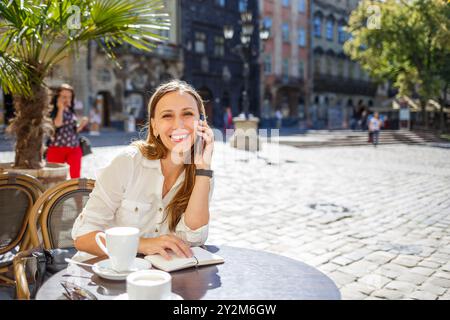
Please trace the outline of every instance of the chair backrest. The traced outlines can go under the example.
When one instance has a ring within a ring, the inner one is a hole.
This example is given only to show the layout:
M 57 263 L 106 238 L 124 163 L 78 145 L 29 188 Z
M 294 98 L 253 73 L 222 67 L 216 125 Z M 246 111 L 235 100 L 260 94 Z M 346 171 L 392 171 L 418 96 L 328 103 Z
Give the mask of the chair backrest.
M 71 233 L 74 222 L 78 215 L 80 214 L 88 199 L 90 194 L 94 187 L 95 181 L 88 179 L 73 179 L 61 183 L 47 190 L 38 200 L 32 208 L 29 220 L 29 226 L 32 243 L 34 247 L 38 247 L 40 244 L 38 229 L 42 231 L 42 241 L 44 249 L 61 248 L 70 248 L 74 246 Z
M 29 243 L 29 236 L 27 232 L 27 223 L 32 207 L 39 197 L 44 191 L 44 186 L 35 178 L 29 175 L 9 172 L 2 172 L 0 175 L 0 254 L 8 252 L 20 245 L 20 250 L 26 249 Z
M 29 249 L 30 250 L 22 251 L 15 255 L 13 262 L 14 274 L 16 286 L 16 298 L 22 300 L 29 300 L 31 297 L 31 291 L 29 287 L 30 280 L 31 277 L 35 278 L 37 274 L 37 259 L 31 255 L 33 250 Z M 36 279 L 31 279 L 32 281 Z

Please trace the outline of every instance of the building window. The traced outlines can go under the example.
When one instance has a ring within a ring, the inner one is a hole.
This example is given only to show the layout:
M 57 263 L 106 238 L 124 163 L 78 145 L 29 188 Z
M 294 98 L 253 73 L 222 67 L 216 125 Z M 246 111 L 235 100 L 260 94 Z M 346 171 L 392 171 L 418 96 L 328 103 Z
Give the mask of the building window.
M 332 19 L 328 19 L 327 21 L 326 28 L 326 39 L 331 41 L 333 40 L 334 32 L 334 21 Z
M 269 34 L 271 34 L 272 26 L 272 18 L 270 17 L 264 17 L 263 22 L 263 27 L 269 31 Z
M 224 38 L 221 36 L 215 36 L 214 39 L 214 55 L 218 57 L 223 57 L 224 55 Z
M 304 79 L 304 61 L 299 61 L 298 68 L 298 75 L 299 79 Z
M 243 12 L 247 10 L 247 1 L 245 0 L 239 0 L 238 7 L 239 5 L 238 9 L 239 7 L 239 12 Z
M 206 34 L 203 32 L 195 32 L 195 46 L 194 46 L 196 54 L 197 53 L 205 53 L 206 51 Z
M 344 31 L 345 25 L 343 23 L 339 23 L 338 30 L 338 40 L 340 44 L 343 44 L 346 40 L 346 34 L 345 29 Z
M 321 22 L 321 17 L 317 16 L 315 17 L 313 22 L 314 26 L 313 30 L 314 34 L 314 36 L 319 37 L 321 37 L 321 29 L 322 27 Z
M 342 60 L 339 60 L 337 64 L 337 70 L 338 74 L 336 74 L 340 77 L 344 77 L 344 64 Z
M 288 23 L 282 23 L 282 38 L 284 42 L 288 42 L 290 41 L 289 36 L 289 27 Z
M 306 11 L 306 7 L 305 0 L 298 0 L 298 12 L 303 13 L 307 12 Z
M 329 57 L 327 57 L 326 60 L 326 74 L 328 75 L 332 75 L 332 59 Z
M 298 31 L 298 45 L 302 47 L 305 47 L 306 45 L 306 33 L 304 28 L 300 28 Z
M 289 60 L 287 59 L 283 59 L 282 71 L 283 81 L 287 82 L 289 79 Z
M 216 5 L 223 7 L 225 7 L 226 3 L 226 0 L 215 0 Z
M 350 62 L 348 65 L 348 78 L 350 79 L 354 79 L 354 67 L 353 63 Z
M 290 3 L 290 1 L 288 0 L 283 0 L 282 3 L 283 6 L 285 7 L 289 7 Z
M 267 74 L 271 74 L 272 72 L 272 59 L 271 55 L 266 55 L 264 58 L 264 73 Z
M 157 33 L 161 36 L 165 38 L 167 38 L 163 40 L 166 41 L 170 39 L 170 31 L 168 30 L 157 30 Z
M 321 66 L 321 59 L 322 58 L 319 57 L 315 58 L 314 63 L 314 72 L 316 75 L 320 75 L 322 73 Z
M 107 83 L 111 81 L 112 78 L 111 75 L 110 71 L 106 68 L 102 68 L 98 71 L 97 76 L 97 80 L 101 82 Z

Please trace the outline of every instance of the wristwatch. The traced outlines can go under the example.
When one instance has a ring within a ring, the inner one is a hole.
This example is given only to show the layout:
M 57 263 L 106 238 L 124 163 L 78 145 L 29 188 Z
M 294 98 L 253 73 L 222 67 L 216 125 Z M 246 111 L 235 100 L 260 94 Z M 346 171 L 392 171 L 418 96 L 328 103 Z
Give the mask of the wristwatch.
M 195 174 L 197 176 L 206 176 L 212 178 L 213 176 L 213 170 L 203 169 L 196 169 Z

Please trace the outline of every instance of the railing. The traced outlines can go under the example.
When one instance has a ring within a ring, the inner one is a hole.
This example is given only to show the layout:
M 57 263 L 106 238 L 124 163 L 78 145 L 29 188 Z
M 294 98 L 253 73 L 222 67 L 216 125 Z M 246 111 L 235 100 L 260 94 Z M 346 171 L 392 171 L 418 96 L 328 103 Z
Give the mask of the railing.
M 329 91 L 344 94 L 355 94 L 371 96 L 375 96 L 377 88 L 377 84 L 369 81 L 361 80 L 357 80 L 334 76 L 324 75 L 314 75 L 314 90 L 319 92 L 324 91 Z
M 181 52 L 181 50 L 179 46 L 172 44 L 158 44 L 156 48 L 155 48 L 150 52 L 144 51 L 131 46 L 127 44 L 123 44 L 125 45 L 118 46 L 113 49 L 116 54 L 120 54 L 131 53 L 141 55 L 149 57 L 157 57 L 166 59 L 171 60 L 179 60 Z M 99 46 L 98 51 L 103 52 Z
M 304 80 L 301 78 L 295 77 L 289 76 L 291 77 L 281 76 L 277 76 L 274 83 L 275 85 L 292 86 L 296 87 L 301 86 L 304 84 Z

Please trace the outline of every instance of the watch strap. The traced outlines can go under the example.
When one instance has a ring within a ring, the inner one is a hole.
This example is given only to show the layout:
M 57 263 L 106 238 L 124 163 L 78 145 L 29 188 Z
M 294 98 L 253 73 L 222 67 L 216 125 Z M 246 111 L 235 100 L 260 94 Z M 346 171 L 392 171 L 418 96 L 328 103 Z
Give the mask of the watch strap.
M 211 178 L 213 177 L 213 170 L 203 169 L 196 169 L 195 173 L 197 177 L 198 176 L 207 176 Z

